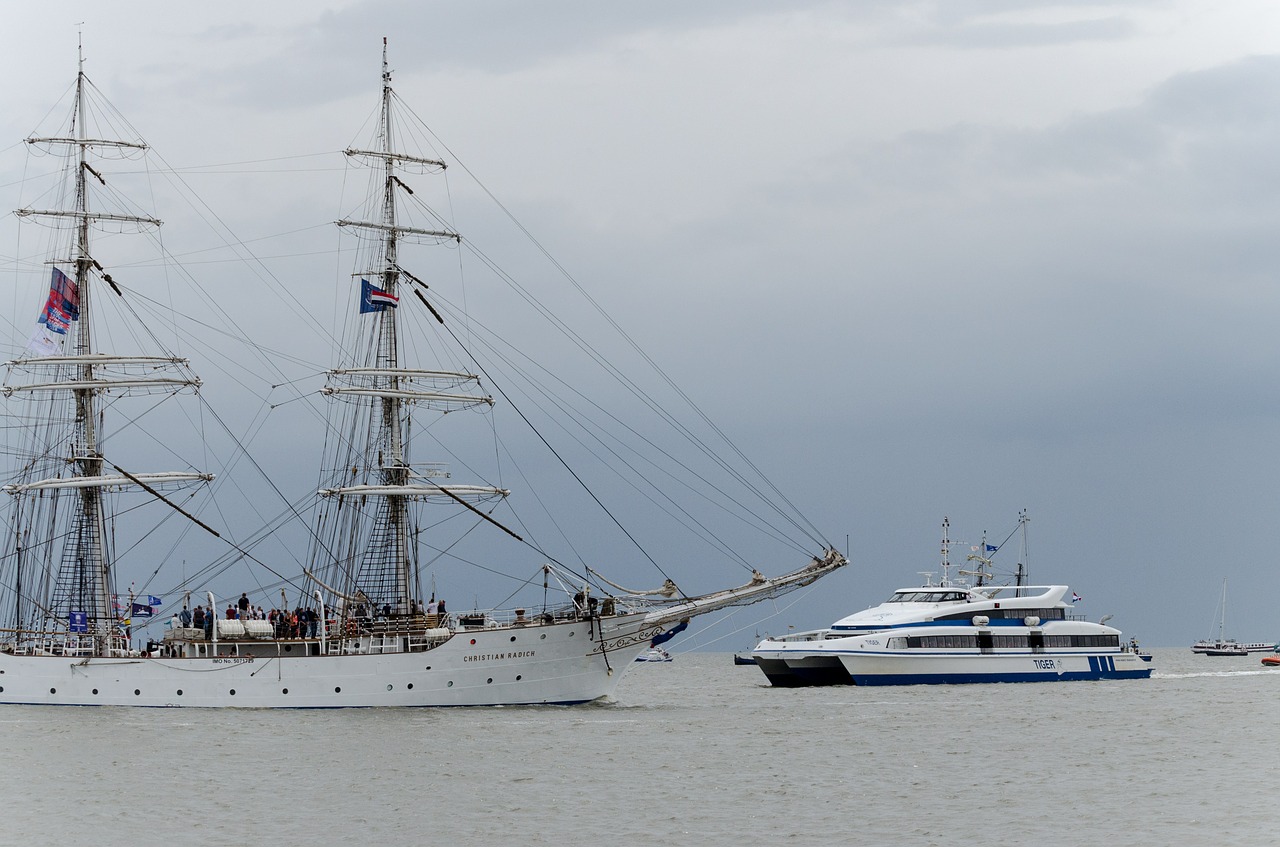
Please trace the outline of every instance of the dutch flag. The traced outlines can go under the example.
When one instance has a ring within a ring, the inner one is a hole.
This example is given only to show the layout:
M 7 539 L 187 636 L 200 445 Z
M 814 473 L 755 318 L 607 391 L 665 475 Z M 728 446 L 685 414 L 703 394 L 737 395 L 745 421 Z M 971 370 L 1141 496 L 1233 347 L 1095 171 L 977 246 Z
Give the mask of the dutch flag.
M 374 286 L 367 279 L 361 279 L 361 298 L 359 311 L 363 313 L 383 311 L 388 307 L 394 308 L 398 306 L 398 297 Z

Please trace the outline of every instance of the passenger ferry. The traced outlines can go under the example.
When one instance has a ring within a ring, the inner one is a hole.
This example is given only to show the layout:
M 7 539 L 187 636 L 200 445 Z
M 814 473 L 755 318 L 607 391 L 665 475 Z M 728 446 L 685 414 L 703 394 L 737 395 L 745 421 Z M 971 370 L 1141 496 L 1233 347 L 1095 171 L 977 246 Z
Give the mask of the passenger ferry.
M 1149 678 L 1153 668 L 1134 640 L 1124 644 L 1120 631 L 1101 622 L 1090 622 L 1073 612 L 1066 585 L 1022 585 L 1022 566 L 1014 585 L 988 585 L 990 559 L 983 555 L 969 556 L 980 563 L 976 570 L 960 573 L 977 578 L 974 586 L 948 579 L 949 522 L 944 520 L 942 583 L 897 590 L 885 603 L 840 619 L 829 628 L 762 640 L 752 653 L 757 664 L 774 686 L 788 687 L 841 684 L 886 685 L 941 683 L 1019 682 Z M 983 540 L 981 553 L 995 552 Z M 1019 522 L 1025 533 L 1025 513 Z

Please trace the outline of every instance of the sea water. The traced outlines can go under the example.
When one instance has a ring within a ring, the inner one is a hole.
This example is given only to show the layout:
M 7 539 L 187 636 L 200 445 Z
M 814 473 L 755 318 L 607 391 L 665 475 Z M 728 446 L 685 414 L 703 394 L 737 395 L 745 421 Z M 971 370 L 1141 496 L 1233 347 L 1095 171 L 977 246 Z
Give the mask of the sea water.
M 1280 693 L 1280 672 L 1261 668 L 1258 654 L 1237 658 L 1204 657 L 1173 649 L 1157 651 L 1151 680 L 958 686 L 771 688 L 758 670 L 722 653 L 677 653 L 674 663 L 631 666 L 612 701 L 584 706 L 459 709 L 258 711 L 0 706 L 0 844 L 190 845 L 224 844 L 667 845 L 952 845 L 956 844 L 1265 845 L 1280 841 L 1280 807 L 1269 796 L 1280 780 L 1280 730 L 1273 716 Z

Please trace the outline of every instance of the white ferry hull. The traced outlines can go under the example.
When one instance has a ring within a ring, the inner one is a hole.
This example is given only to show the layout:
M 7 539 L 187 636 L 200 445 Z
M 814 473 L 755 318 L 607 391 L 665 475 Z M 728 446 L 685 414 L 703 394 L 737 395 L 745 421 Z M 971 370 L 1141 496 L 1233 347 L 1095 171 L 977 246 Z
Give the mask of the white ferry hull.
M 16 704 L 266 708 L 406 707 L 586 703 L 612 694 L 624 672 L 660 630 L 637 616 L 605 626 L 603 651 L 599 632 L 586 621 L 525 628 L 461 631 L 433 650 L 359 655 L 186 658 L 89 658 L 0 654 L 0 703 Z
M 1135 654 L 1122 652 L 1082 654 L 1017 653 L 1003 654 L 937 655 L 851 654 L 839 657 L 851 682 L 856 685 L 954 684 L 1004 682 L 1049 682 L 1078 680 L 1143 679 L 1151 677 L 1152 668 Z
M 837 684 L 876 685 L 947 684 L 1003 682 L 1035 682 L 1116 679 L 1143 679 L 1151 677 L 1152 668 L 1138 654 L 1122 651 L 1055 653 L 1010 652 L 1006 653 L 913 653 L 877 652 L 869 650 L 843 651 L 836 649 L 815 651 L 769 650 L 762 647 L 754 653 L 757 662 L 772 684 L 779 687 L 793 687 Z

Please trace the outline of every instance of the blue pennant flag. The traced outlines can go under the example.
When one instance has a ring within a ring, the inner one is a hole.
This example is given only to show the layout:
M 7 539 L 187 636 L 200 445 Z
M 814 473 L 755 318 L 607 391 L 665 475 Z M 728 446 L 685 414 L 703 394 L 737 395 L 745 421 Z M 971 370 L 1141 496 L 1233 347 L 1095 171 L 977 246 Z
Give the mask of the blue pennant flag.
M 994 545 L 986 544 L 985 547 L 987 553 L 995 552 L 1000 548 Z
M 163 604 L 162 598 L 156 597 L 148 594 L 147 601 L 148 605 L 153 606 L 159 606 Z
M 687 628 L 689 624 L 689 619 L 684 619 L 676 626 L 669 630 L 654 637 L 650 643 L 650 647 L 655 647 L 672 639 L 673 637 Z

